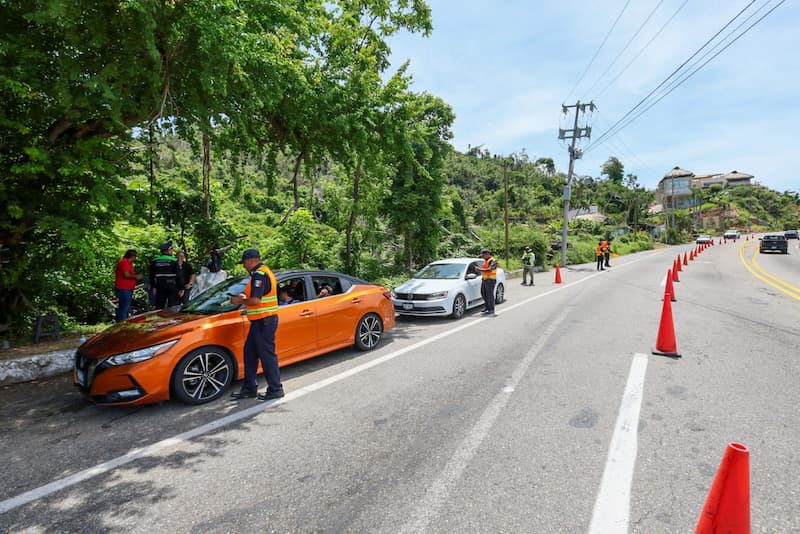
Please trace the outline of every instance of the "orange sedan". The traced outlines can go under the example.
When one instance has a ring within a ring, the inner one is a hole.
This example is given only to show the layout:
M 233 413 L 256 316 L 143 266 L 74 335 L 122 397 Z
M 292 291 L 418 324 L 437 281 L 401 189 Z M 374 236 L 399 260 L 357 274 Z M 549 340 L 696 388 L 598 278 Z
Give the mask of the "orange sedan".
M 142 314 L 115 325 L 81 345 L 75 355 L 74 382 L 87 398 L 99 404 L 135 405 L 162 401 L 174 397 L 189 404 L 202 404 L 219 398 L 235 379 L 244 377 L 243 350 L 249 326 L 244 309 L 230 303 L 229 296 L 242 293 L 250 277 L 237 277 L 226 280 L 193 299 L 179 311 L 164 310 Z M 280 306 L 276 343 L 279 365 L 283 366 L 352 345 L 366 351 L 377 347 L 384 332 L 395 326 L 395 312 L 388 289 L 344 274 L 327 271 L 293 271 L 276 273 L 279 289 L 288 289 L 296 302 Z

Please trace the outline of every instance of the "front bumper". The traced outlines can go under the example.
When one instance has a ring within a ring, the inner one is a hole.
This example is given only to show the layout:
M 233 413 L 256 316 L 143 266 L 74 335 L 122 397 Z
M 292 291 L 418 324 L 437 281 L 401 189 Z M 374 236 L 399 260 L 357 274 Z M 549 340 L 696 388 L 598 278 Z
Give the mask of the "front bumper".
M 145 404 L 169 399 L 169 382 L 171 370 L 169 363 L 170 359 L 159 356 L 147 361 L 115 366 L 105 364 L 103 359 L 93 359 L 81 354 L 79 348 L 74 355 L 73 383 L 87 399 L 97 404 L 120 405 Z

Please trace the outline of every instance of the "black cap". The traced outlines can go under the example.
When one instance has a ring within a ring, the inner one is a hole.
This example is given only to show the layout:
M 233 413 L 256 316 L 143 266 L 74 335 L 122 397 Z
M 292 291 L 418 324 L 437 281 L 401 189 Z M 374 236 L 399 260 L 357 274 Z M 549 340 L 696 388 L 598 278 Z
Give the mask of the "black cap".
M 260 252 L 256 249 L 248 249 L 243 252 L 241 260 L 237 263 L 241 264 L 245 261 L 249 259 L 260 259 Z
M 532 250 L 531 249 L 531 247 L 529 246 L 525 246 L 525 250 L 528 251 Z
M 481 256 L 483 254 L 490 254 L 490 250 L 487 248 L 483 248 L 480 252 Z
M 173 247 L 172 241 L 168 241 L 159 246 L 159 250 L 163 252 L 165 252 L 168 250 L 172 249 Z

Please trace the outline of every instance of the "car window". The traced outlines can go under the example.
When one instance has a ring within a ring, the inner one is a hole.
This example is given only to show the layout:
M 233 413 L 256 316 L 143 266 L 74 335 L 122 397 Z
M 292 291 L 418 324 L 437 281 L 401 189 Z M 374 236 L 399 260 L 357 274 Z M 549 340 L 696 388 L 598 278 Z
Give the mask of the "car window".
M 340 294 L 344 292 L 343 285 L 339 277 L 327 275 L 319 275 L 317 276 L 312 276 L 312 282 L 314 287 L 315 295 L 313 296 L 321 298 L 327 296 Z M 323 295 L 323 289 L 326 289 L 325 293 L 328 293 Z
M 785 240 L 785 236 L 772 235 L 768 235 L 763 238 L 766 241 L 781 241 Z
M 478 271 L 478 268 L 483 266 L 483 261 L 479 260 L 472 262 L 468 267 L 466 275 L 467 274 L 473 274 L 478 275 L 482 274 Z
M 230 302 L 230 297 L 245 292 L 246 287 L 249 282 L 249 277 L 244 278 L 232 278 L 213 286 L 190 301 L 182 310 L 189 313 L 208 314 L 224 313 L 238 308 L 239 306 L 235 305 Z
M 415 274 L 413 278 L 422 279 L 459 279 L 464 271 L 464 265 L 459 263 L 438 263 L 436 264 L 430 264 Z
M 305 293 L 305 283 L 303 277 L 295 277 L 278 282 L 279 291 L 279 295 L 282 290 L 286 289 L 291 298 L 298 301 L 302 301 L 306 300 Z

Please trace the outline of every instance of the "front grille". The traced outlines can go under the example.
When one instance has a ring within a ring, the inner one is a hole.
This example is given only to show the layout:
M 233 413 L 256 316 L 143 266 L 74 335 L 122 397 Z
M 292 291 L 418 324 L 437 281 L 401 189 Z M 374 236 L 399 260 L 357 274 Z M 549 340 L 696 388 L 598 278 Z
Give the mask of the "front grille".
M 396 293 L 396 298 L 403 300 L 408 300 L 412 301 L 414 300 L 423 301 L 428 300 L 428 294 L 401 293 Z
M 75 353 L 75 368 L 83 373 L 84 373 L 85 381 L 84 385 L 78 387 L 88 392 L 91 387 L 94 378 L 97 373 L 98 360 L 86 357 L 80 353 L 80 348 Z

